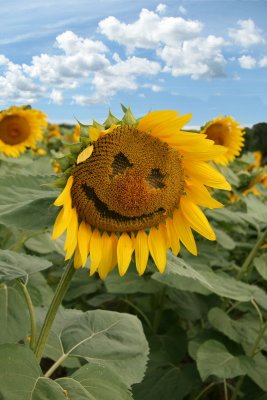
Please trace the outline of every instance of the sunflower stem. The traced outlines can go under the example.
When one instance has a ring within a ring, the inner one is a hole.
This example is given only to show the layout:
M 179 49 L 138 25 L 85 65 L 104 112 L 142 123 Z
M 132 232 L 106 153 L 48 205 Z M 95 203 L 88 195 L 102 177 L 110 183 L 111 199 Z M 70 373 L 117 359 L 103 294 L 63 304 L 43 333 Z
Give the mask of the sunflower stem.
M 33 350 L 35 346 L 36 338 L 36 321 L 34 308 L 30 295 L 26 286 L 26 284 L 24 284 L 19 280 L 17 280 L 17 282 L 21 290 L 26 301 L 30 317 L 31 330 L 30 343 L 30 348 Z
M 54 296 L 46 315 L 38 340 L 35 351 L 36 358 L 40 362 L 42 357 L 47 339 L 51 328 L 57 313 L 59 307 L 65 295 L 75 271 L 73 263 L 73 257 L 68 263 L 59 283 L 54 294 Z
M 260 247 L 264 242 L 267 236 L 267 227 L 266 229 L 261 235 L 258 239 L 254 246 L 248 255 L 240 269 L 238 275 L 237 274 L 237 279 L 239 280 L 247 273 L 251 263 L 253 260 L 257 252 Z

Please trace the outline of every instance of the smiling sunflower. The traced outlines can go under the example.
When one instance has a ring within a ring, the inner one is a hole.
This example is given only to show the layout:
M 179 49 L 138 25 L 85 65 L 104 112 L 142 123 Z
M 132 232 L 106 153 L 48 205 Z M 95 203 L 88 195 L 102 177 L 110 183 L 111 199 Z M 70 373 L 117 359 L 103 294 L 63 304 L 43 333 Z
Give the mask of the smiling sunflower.
M 166 254 L 168 247 L 177 255 L 180 249 L 180 241 L 195 256 L 197 251 L 192 229 L 209 240 L 216 240 L 215 234 L 199 206 L 211 208 L 222 207 L 221 203 L 212 198 L 206 186 L 226 190 L 232 189 L 225 178 L 208 163 L 227 151 L 223 146 L 214 145 L 213 141 L 206 139 L 205 135 L 180 130 L 190 120 L 191 115 L 178 116 L 176 111 L 152 111 L 137 121 L 129 109 L 124 109 L 125 114 L 121 122 L 111 114 L 103 125 L 95 123 L 84 131 L 78 151 L 76 143 L 73 151 L 77 155 L 68 158 L 69 164 L 65 164 L 67 179 L 64 189 L 53 204 L 62 208 L 57 217 L 53 232 L 53 239 L 57 238 L 66 231 L 65 251 L 67 261 L 74 253 L 74 266 L 78 268 L 84 266 L 89 254 L 91 259 L 90 275 L 97 271 L 102 279 L 117 265 L 121 276 L 125 275 L 134 253 L 137 271 L 140 275 L 144 273 L 150 254 L 159 271 L 163 273 L 166 263 Z
M 27 148 L 36 148 L 36 141 L 41 140 L 43 135 L 43 129 L 47 126 L 46 115 L 41 112 L 42 111 L 32 109 L 29 107 L 18 107 L 14 106 L 0 112 L 0 152 L 3 152 L 7 156 L 16 157 L 25 152 Z

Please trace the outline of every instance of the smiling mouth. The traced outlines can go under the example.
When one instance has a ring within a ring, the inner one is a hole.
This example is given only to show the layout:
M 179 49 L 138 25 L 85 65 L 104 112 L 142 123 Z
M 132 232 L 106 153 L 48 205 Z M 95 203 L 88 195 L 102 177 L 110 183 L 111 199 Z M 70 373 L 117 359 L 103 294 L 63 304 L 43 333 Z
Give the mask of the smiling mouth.
M 156 216 L 164 215 L 167 211 L 165 209 L 161 207 L 150 213 L 140 215 L 142 216 L 137 216 L 133 217 L 125 216 L 115 211 L 110 210 L 107 204 L 106 204 L 99 199 L 95 192 L 93 188 L 92 188 L 86 184 L 82 184 L 82 188 L 88 199 L 89 200 L 93 203 L 96 209 L 101 215 L 104 218 L 110 218 L 116 221 L 124 222 L 131 221 L 131 222 L 138 221 L 142 221 L 145 219 L 149 219 Z

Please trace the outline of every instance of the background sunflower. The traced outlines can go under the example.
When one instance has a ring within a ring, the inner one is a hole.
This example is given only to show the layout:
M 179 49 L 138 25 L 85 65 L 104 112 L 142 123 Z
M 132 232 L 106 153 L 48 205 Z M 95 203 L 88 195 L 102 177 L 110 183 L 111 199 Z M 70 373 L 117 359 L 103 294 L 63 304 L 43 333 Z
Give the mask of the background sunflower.
M 3 152 L 6 156 L 17 157 L 27 149 L 27 147 L 32 148 L 36 148 L 36 141 L 42 140 L 43 130 L 47 125 L 45 114 L 38 110 L 34 110 L 29 107 L 18 107 L 14 106 L 5 110 L 0 113 L 0 152 Z
M 244 131 L 239 125 L 232 117 L 228 116 L 224 117 L 220 116 L 215 119 L 207 123 L 201 131 L 202 134 L 207 135 L 207 138 L 212 140 L 218 145 L 222 145 L 228 150 L 213 160 L 218 164 L 227 165 L 237 157 L 240 153 L 244 145 Z

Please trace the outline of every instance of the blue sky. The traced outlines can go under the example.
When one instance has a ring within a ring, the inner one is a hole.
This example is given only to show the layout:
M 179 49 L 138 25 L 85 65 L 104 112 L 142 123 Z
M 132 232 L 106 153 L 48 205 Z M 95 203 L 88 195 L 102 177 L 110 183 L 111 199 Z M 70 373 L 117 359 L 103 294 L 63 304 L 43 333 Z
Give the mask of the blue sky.
M 190 126 L 199 126 L 219 115 L 231 115 L 244 126 L 267 120 L 267 4 L 266 0 L 216 0 L 204 1 L 200 0 L 162 1 L 89 0 L 25 1 L 12 0 L 1 5 L 0 48 L 0 104 L 1 110 L 13 104 L 29 104 L 47 113 L 50 121 L 75 123 L 75 117 L 86 124 L 93 118 L 102 121 L 110 108 L 117 115 L 121 116 L 120 103 L 131 106 L 133 111 L 138 117 L 154 109 L 176 109 L 183 113 L 193 112 Z

